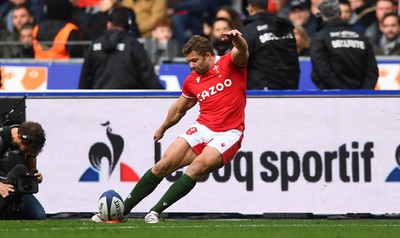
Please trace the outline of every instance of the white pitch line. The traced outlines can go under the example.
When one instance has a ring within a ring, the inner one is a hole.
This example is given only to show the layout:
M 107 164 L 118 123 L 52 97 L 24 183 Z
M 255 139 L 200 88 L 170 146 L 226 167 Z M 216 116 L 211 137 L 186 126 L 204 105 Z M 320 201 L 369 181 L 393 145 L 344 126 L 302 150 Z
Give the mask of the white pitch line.
M 181 228 L 186 228 L 184 229 L 193 228 L 208 228 L 212 227 L 221 228 L 230 228 L 235 227 L 246 228 L 251 227 L 255 228 L 260 227 L 302 227 L 306 228 L 311 227 L 400 227 L 400 223 L 398 224 L 379 224 L 365 225 L 367 224 L 362 225 L 354 223 L 348 224 L 250 224 L 242 225 L 244 224 L 234 225 L 217 225 L 213 226 L 207 225 L 181 225 L 183 226 L 177 225 L 148 225 L 145 229 L 158 229 Z M 26 228 L 18 229 L 18 231 L 29 231 L 27 232 L 36 231 L 51 231 L 74 230 L 101 230 L 108 229 L 108 226 L 99 226 L 97 227 L 93 226 L 87 227 L 89 226 L 83 226 L 81 227 L 70 227 L 72 228 L 64 227 L 40 228 Z M 121 226 L 116 229 L 135 229 L 144 228 L 143 226 Z M 5 232 L 11 231 L 15 229 L 0 228 L 0 232 L 4 231 Z M 109 228 L 113 228 L 112 225 Z

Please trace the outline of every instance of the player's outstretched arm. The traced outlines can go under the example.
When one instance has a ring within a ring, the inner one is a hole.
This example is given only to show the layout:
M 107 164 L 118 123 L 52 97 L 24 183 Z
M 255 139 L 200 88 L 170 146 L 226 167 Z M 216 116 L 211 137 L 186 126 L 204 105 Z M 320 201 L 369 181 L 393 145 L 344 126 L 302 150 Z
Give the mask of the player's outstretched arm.
M 166 118 L 162 124 L 156 131 L 154 135 L 154 142 L 156 142 L 162 138 L 166 130 L 171 127 L 178 123 L 188 110 L 194 106 L 197 102 L 197 100 L 193 99 L 189 99 L 182 96 L 180 96 L 176 102 L 171 106 L 167 114 Z
M 227 32 L 223 33 L 223 37 L 222 40 L 225 41 L 232 41 L 234 47 L 232 50 L 232 59 L 236 64 L 240 65 L 244 65 L 247 63 L 249 55 L 247 42 L 246 41 L 242 36 L 242 35 L 238 30 L 234 29 Z

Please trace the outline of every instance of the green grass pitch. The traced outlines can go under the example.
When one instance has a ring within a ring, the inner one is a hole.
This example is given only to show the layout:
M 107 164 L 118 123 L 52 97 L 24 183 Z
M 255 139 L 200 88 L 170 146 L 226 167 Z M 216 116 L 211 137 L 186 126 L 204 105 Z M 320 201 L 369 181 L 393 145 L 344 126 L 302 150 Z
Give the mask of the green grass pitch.
M 128 238 L 149 237 L 155 237 L 188 238 L 192 237 L 221 238 L 236 237 L 253 238 L 257 237 L 270 238 L 343 238 L 400 238 L 400 220 L 319 220 L 311 219 L 287 220 L 259 219 L 237 220 L 230 219 L 224 220 L 184 220 L 166 219 L 157 224 L 145 224 L 142 219 L 132 219 L 125 223 L 118 223 L 104 224 L 94 223 L 88 219 L 74 219 L 58 220 L 51 219 L 44 221 L 0 221 L 0 237 L 33 238 L 62 238 L 66 237 L 105 238 L 111 238 L 124 237 Z

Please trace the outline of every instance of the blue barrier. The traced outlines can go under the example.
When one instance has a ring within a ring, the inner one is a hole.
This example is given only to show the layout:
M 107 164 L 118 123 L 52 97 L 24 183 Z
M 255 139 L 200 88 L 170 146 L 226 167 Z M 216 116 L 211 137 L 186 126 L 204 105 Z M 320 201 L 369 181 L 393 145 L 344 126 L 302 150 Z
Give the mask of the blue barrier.
M 25 91 L 30 90 L 34 91 L 57 90 L 64 90 L 78 89 L 79 80 L 82 64 L 82 62 L 31 62 L 27 63 L 21 62 L 3 62 L 1 67 L 3 78 L 3 91 Z M 161 83 L 170 91 L 180 91 L 182 85 L 185 78 L 190 72 L 188 64 L 183 63 L 181 64 L 161 64 L 158 73 Z M 311 79 L 312 64 L 308 58 L 300 59 L 300 66 L 301 72 L 299 84 L 299 90 L 315 90 L 316 88 Z M 400 73 L 398 65 L 400 64 L 400 58 L 394 59 L 382 59 L 378 60 L 378 64 L 388 65 L 385 74 L 390 75 L 390 80 L 395 80 Z M 389 88 L 383 89 L 399 89 L 389 85 Z M 38 81 L 43 82 L 43 84 L 37 83 Z
M 81 64 L 65 65 L 67 64 L 55 64 L 50 67 L 49 68 L 49 72 L 48 89 L 77 89 L 78 87 L 80 74 L 82 66 Z
M 191 70 L 187 64 L 162 64 L 161 66 L 160 64 L 159 76 L 161 81 L 163 81 L 162 79 L 167 75 L 175 75 L 180 84 L 181 85 L 182 85 L 185 78 Z M 299 84 L 299 89 L 302 90 L 309 90 L 316 89 L 316 88 L 315 84 L 311 81 L 310 75 L 311 76 L 312 67 L 309 59 L 305 59 L 307 60 L 300 60 L 300 68 L 301 70 Z M 165 87 L 165 82 L 163 82 Z
M 311 78 L 312 66 L 310 60 L 300 60 L 299 63 L 300 63 L 300 67 L 301 73 L 300 71 L 299 89 L 303 90 L 316 89 L 316 87 L 314 83 L 312 82 Z
M 112 97 L 116 98 L 133 97 L 137 97 L 141 98 L 145 97 L 160 98 L 177 97 L 181 95 L 181 92 L 176 91 L 154 90 L 114 90 L 110 91 L 106 90 L 59 90 L 51 91 L 37 92 L 32 91 L 28 92 L 2 92 L 1 97 L 22 97 L 26 95 L 30 98 L 71 98 L 75 97 L 90 98 L 99 98 Z M 273 90 L 269 91 L 261 90 L 247 90 L 247 96 L 251 98 L 291 98 L 314 97 L 335 97 L 348 98 L 377 97 L 400 97 L 400 90 Z

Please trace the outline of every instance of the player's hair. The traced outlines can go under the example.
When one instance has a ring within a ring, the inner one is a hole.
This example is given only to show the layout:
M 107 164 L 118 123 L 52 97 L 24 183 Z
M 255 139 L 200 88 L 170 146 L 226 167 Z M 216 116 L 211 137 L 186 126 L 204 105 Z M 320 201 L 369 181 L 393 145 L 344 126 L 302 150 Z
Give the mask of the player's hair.
M 41 152 L 46 140 L 45 133 L 45 132 L 40 124 L 35 122 L 26 121 L 21 123 L 19 129 L 19 135 L 21 136 L 21 140 L 22 144 L 28 148 L 28 152 L 30 155 L 35 157 Z
M 215 55 L 214 53 L 212 44 L 210 43 L 208 39 L 199 35 L 195 35 L 191 37 L 191 38 L 185 45 L 183 48 L 182 52 L 185 56 L 189 54 L 193 51 L 194 51 L 200 55 L 201 56 L 205 57 L 208 52 L 212 54 L 213 56 Z

